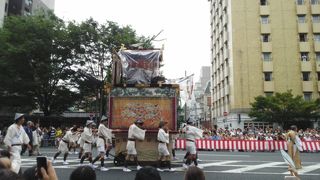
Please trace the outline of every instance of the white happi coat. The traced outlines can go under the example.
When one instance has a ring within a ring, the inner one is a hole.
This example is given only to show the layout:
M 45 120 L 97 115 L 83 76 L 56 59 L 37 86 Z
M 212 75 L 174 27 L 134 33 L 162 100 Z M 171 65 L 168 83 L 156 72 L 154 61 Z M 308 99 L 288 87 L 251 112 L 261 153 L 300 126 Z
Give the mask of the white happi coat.
M 94 139 L 93 135 L 92 130 L 91 128 L 85 127 L 83 133 L 81 135 L 81 140 L 84 142 L 83 147 L 85 153 L 89 153 L 87 152 L 91 153 L 92 151 L 92 144 Z
M 11 147 L 11 152 L 10 150 L 11 155 L 11 159 L 12 165 L 11 169 L 16 173 L 19 173 L 21 164 L 21 158 L 20 153 L 22 149 L 21 145 L 24 144 L 28 144 L 30 140 L 23 127 L 16 124 L 12 124 L 8 129 L 4 141 L 5 145 Z
M 58 149 L 60 151 L 63 153 L 65 153 L 69 152 L 69 144 L 74 142 L 73 138 L 73 134 L 69 129 L 69 132 L 68 130 L 60 141 Z
M 112 141 L 112 130 L 108 128 L 103 124 L 101 123 L 98 128 L 98 133 L 97 146 L 98 152 L 104 152 L 106 151 L 105 147 L 106 149 L 106 143 L 108 143 Z
M 160 156 L 166 156 L 170 155 L 167 147 L 167 144 L 169 144 L 169 133 L 166 133 L 161 127 L 158 132 L 157 139 L 159 142 L 158 147 L 158 151 Z
M 195 142 L 196 138 L 202 138 L 203 134 L 203 130 L 200 129 L 190 125 L 188 125 L 185 127 L 186 141 L 186 151 L 189 152 L 191 153 L 189 154 L 196 154 L 196 146 Z
M 128 139 L 144 140 L 145 136 L 145 134 L 146 130 L 141 129 L 137 126 L 134 124 L 133 124 L 129 127 L 128 134 Z M 135 146 L 135 141 L 132 141 L 128 140 L 126 148 L 127 149 L 127 153 L 130 155 L 137 155 L 137 152 Z

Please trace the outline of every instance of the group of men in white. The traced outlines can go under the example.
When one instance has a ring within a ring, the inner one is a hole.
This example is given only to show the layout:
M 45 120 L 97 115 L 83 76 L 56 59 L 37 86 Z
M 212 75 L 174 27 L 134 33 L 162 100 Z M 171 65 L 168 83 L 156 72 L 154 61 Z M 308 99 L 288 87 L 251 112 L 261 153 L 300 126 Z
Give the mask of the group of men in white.
M 63 156 L 63 164 L 68 165 L 67 158 L 71 147 L 81 146 L 79 155 L 80 159 L 80 165 L 84 165 L 86 159 L 90 162 L 87 164 L 93 168 L 99 168 L 95 163 L 100 160 L 100 171 L 108 171 L 109 169 L 105 167 L 105 156 L 108 155 L 112 147 L 112 131 L 114 130 L 108 128 L 108 118 L 102 115 L 97 133 L 98 137 L 96 141 L 98 155 L 93 160 L 92 153 L 92 145 L 95 139 L 93 131 L 93 127 L 96 126 L 95 122 L 88 119 L 82 133 L 77 132 L 77 127 L 73 127 L 67 131 L 65 133 L 63 137 L 59 143 L 58 150 L 52 159 L 52 164 L 56 163 L 57 158 L 62 152 Z M 4 141 L 5 145 L 8 147 L 8 151 L 12 154 L 11 156 L 12 170 L 17 173 L 20 173 L 21 159 L 20 153 L 22 149 L 22 145 L 26 145 L 30 148 L 28 144 L 30 141 L 22 125 L 24 124 L 25 119 L 24 114 L 16 113 L 14 119 L 15 123 L 8 128 Z M 127 152 L 124 162 L 123 172 L 129 172 L 132 170 L 128 168 L 128 163 L 133 157 L 133 159 L 137 166 L 138 171 L 141 167 L 138 160 L 138 154 L 136 148 L 136 140 L 144 141 L 147 130 L 143 128 L 143 120 L 137 119 L 129 128 L 126 148 Z M 183 129 L 186 136 L 186 148 L 187 152 L 186 156 L 186 160 L 183 165 L 184 168 L 188 168 L 193 162 L 195 166 L 198 166 L 195 139 L 202 137 L 203 131 L 193 126 L 193 121 L 189 119 L 186 126 Z M 159 125 L 159 129 L 157 137 L 158 143 L 158 154 L 159 152 L 157 170 L 162 172 L 161 163 L 166 160 L 169 171 L 175 171 L 175 169 L 171 167 L 171 156 L 168 149 L 169 141 L 169 130 L 165 121 L 160 121 Z

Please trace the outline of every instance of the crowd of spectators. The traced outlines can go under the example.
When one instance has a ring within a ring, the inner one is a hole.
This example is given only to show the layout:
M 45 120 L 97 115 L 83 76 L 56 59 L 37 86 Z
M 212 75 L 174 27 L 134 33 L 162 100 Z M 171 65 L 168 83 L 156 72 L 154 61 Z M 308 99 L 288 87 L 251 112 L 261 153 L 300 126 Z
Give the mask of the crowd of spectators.
M 204 138 L 215 140 L 286 140 L 286 135 L 288 131 L 289 130 L 283 130 L 279 128 L 274 129 L 272 128 L 260 128 L 248 127 L 243 130 L 239 128 L 237 129 L 224 129 L 220 128 L 215 130 L 204 129 Z M 318 129 L 309 129 L 309 128 L 304 130 L 300 129 L 298 132 L 299 137 L 303 141 L 319 141 L 320 139 L 320 130 Z

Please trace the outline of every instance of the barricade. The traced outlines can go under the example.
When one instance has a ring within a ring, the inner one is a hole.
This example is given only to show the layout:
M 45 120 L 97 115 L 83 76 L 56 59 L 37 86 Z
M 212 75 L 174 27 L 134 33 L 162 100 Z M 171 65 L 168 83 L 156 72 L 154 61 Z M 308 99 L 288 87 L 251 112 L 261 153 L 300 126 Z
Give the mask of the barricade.
M 271 141 L 264 140 L 266 141 L 256 140 L 221 140 L 201 139 L 197 139 L 196 142 L 196 146 L 198 150 L 231 150 L 236 151 L 234 150 L 241 151 L 270 151 L 287 150 L 287 142 L 285 141 L 279 141 L 275 140 Z M 302 141 L 303 145 L 303 150 L 306 152 L 319 152 L 320 150 L 320 141 Z M 184 139 L 177 139 L 176 142 L 176 149 L 185 149 L 186 147 L 186 140 Z

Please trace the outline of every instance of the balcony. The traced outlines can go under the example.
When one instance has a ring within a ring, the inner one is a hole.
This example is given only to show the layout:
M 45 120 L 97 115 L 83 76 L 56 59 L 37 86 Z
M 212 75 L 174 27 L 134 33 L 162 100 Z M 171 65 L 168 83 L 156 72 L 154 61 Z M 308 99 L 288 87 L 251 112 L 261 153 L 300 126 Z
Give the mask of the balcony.
M 314 14 L 320 14 L 320 5 L 318 4 L 314 5 L 311 5 L 311 13 Z
M 230 94 L 229 89 L 229 85 L 226 85 L 224 88 L 224 96 L 229 95 Z
M 273 62 L 271 61 L 264 61 L 263 64 L 263 72 L 272 72 L 273 70 Z
M 228 36 L 228 32 L 224 32 L 223 35 L 223 41 L 225 42 L 229 40 Z
M 264 92 L 274 92 L 274 82 L 272 81 L 264 81 Z
M 310 46 L 308 42 L 300 42 L 299 44 L 300 52 L 310 52 Z
M 270 14 L 270 10 L 269 6 L 260 6 L 260 15 L 269 15 Z
M 316 33 L 320 33 L 320 23 L 313 23 L 313 27 L 312 25 L 313 29 L 313 32 Z
M 222 6 L 223 8 L 227 8 L 228 4 L 228 1 L 227 0 L 223 0 L 222 2 Z
M 224 61 L 225 60 L 229 58 L 229 49 L 227 49 L 225 48 L 223 52 Z
M 314 41 L 314 51 L 316 52 L 320 52 L 320 42 Z
M 298 32 L 301 33 L 308 33 L 308 24 L 306 23 L 298 23 Z
M 304 72 L 312 72 L 312 65 L 310 61 L 304 61 L 302 62 L 301 63 L 301 71 Z
M 225 67 L 224 72 L 224 77 L 230 76 L 229 75 L 229 67 Z
M 224 15 L 223 16 L 222 24 L 223 26 L 227 24 L 228 20 L 228 16 L 226 14 Z
M 270 24 L 261 24 L 261 34 L 270 34 L 271 32 L 271 28 Z
M 272 43 L 270 42 L 262 42 L 262 52 L 272 52 Z
M 320 72 L 320 62 L 317 61 L 316 64 L 316 71 L 319 72 Z
M 305 5 L 297 5 L 296 7 L 296 11 L 298 15 L 305 14 L 307 14 L 307 6 Z
M 312 92 L 313 90 L 313 82 L 311 81 L 303 81 L 302 84 L 303 88 L 302 86 L 303 90 L 303 92 Z

